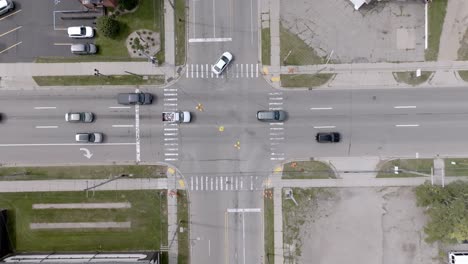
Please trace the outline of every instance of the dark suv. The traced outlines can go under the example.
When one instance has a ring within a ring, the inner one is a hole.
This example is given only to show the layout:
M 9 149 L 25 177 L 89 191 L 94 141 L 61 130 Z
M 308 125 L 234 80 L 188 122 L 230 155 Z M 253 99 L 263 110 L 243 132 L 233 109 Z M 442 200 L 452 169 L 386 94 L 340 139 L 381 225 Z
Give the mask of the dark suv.
M 339 133 L 337 132 L 323 132 L 321 133 L 317 133 L 316 136 L 316 141 L 319 143 L 335 143 L 340 142 L 340 140 L 341 138 Z
M 152 103 L 153 98 L 152 94 L 146 93 L 119 93 L 117 99 L 119 104 L 129 105 L 133 105 L 137 104 L 141 105 L 150 104 Z

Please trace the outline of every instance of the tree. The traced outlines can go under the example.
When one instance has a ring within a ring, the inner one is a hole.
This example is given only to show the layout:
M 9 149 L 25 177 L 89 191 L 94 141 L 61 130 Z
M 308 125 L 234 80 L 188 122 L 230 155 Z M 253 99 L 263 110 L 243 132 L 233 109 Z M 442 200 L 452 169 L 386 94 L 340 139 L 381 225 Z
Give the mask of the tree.
M 439 241 L 446 242 L 456 242 L 460 243 L 468 239 L 468 182 L 458 181 L 449 184 L 444 187 L 438 186 L 433 186 L 426 182 L 426 183 L 416 188 L 417 205 L 426 207 L 425 213 L 430 217 L 429 221 L 425 227 L 425 231 L 428 237 L 425 239 L 429 242 Z
M 138 4 L 138 0 L 119 0 L 119 2 L 118 2 L 121 7 L 126 10 L 130 10 L 134 9 L 137 5 Z
M 116 20 L 110 17 L 106 16 L 103 16 L 97 19 L 97 28 L 100 34 L 101 34 L 106 37 L 110 38 L 114 38 L 118 35 L 120 28 L 119 22 Z

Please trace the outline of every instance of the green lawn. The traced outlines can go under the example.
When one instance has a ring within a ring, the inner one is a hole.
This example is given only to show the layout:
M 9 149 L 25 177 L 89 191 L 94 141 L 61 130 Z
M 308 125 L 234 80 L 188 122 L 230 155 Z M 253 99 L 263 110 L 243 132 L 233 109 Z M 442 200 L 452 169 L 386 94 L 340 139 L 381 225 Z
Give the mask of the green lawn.
M 185 64 L 186 50 L 186 16 L 185 11 L 186 7 L 185 4 L 185 0 L 175 0 L 175 38 L 176 36 L 175 43 L 175 55 L 176 65 L 181 65 Z
M 296 35 L 292 33 L 284 27 L 280 26 L 280 53 L 281 65 L 304 65 L 321 64 L 325 63 L 325 59 L 317 55 L 314 49 L 310 47 L 301 39 Z
M 188 199 L 187 192 L 183 190 L 178 190 L 177 205 L 177 209 L 179 228 L 183 228 L 185 232 L 178 232 L 178 264 L 190 264 L 190 235 L 189 237 L 190 232 L 189 227 L 190 227 L 189 222 L 189 204 Z
M 99 85 L 160 85 L 165 83 L 165 79 L 164 75 L 145 75 L 146 79 L 143 78 L 143 76 L 132 75 L 102 75 L 98 76 L 92 75 L 88 76 L 84 75 L 74 76 L 33 76 L 34 81 L 40 86 L 76 86 Z
M 92 56 L 83 56 L 61 57 L 39 57 L 35 59 L 36 64 L 37 63 L 66 63 L 89 62 L 99 62 L 103 61 L 110 62 L 117 62 L 140 61 L 147 61 L 147 59 L 145 58 L 116 57 L 104 56 L 96 56 L 90 55 Z
M 425 52 L 425 61 L 433 61 L 437 60 L 438 56 L 439 46 L 440 42 L 440 38 L 442 31 L 444 20 L 446 14 L 447 0 L 434 0 L 429 3 L 428 14 L 428 48 Z
M 465 81 L 468 82 L 468 71 L 458 71 L 459 76 Z
M 423 71 L 421 72 L 421 76 L 417 77 L 416 76 L 416 72 L 414 71 L 411 71 L 407 72 L 393 72 L 393 75 L 396 81 L 408 84 L 414 86 L 421 84 L 425 82 L 432 76 L 433 72 L 431 71 Z
M 318 161 L 297 161 L 284 164 L 283 168 L 283 172 L 282 179 L 321 179 L 336 178 L 334 173 L 328 164 Z
M 323 85 L 328 82 L 332 78 L 336 75 L 334 74 L 317 73 L 319 74 L 280 74 L 281 84 L 282 87 L 291 88 L 302 88 L 306 87 L 310 88 L 317 87 Z
M 263 28 L 261 33 L 262 43 L 262 64 L 265 65 L 270 65 L 271 63 L 271 43 L 270 28 Z
M 65 166 L 43 167 L 0 167 L 0 180 L 35 180 L 58 179 L 105 179 L 122 174 L 133 174 L 133 178 L 161 178 L 166 177 L 167 166 L 149 165 L 119 165 L 107 166 L 101 165 L 103 166 Z
M 1 193 L 0 198 L 0 208 L 8 209 L 8 217 L 13 221 L 9 231 L 15 251 L 44 251 L 48 252 L 59 251 L 123 251 L 146 250 L 157 250 L 162 243 L 167 245 L 167 204 L 165 192 L 153 191 L 140 190 L 136 191 L 99 191 L 90 193 L 88 199 L 85 192 L 58 192 L 36 193 Z M 131 221 L 131 228 L 121 230 L 117 229 L 49 230 L 33 230 L 29 228 L 30 223 L 63 222 L 119 221 Z M 32 210 L 32 204 L 39 203 L 82 203 L 84 202 L 130 202 L 132 207 L 125 209 L 97 209 L 91 210 L 69 209 L 58 209 Z
M 383 164 L 379 166 L 379 171 L 376 178 L 383 178 L 406 177 L 422 177 L 427 176 L 431 174 L 431 169 L 433 166 L 433 159 L 395 159 L 397 160 L 392 160 L 384 162 Z M 414 172 L 418 172 L 414 173 L 408 172 L 409 173 L 400 172 L 397 174 L 394 173 L 394 166 L 398 166 L 400 170 L 405 170 Z M 416 173 L 421 173 L 422 173 L 427 175 L 422 175 Z
M 264 198 L 264 234 L 265 244 L 264 242 L 265 250 L 265 258 L 268 260 L 264 263 L 274 263 L 274 212 L 273 195 L 274 189 L 267 189 L 263 192 L 265 193 Z
M 468 159 L 456 158 L 446 158 L 445 160 L 444 158 L 445 166 L 445 175 L 448 176 L 468 176 Z

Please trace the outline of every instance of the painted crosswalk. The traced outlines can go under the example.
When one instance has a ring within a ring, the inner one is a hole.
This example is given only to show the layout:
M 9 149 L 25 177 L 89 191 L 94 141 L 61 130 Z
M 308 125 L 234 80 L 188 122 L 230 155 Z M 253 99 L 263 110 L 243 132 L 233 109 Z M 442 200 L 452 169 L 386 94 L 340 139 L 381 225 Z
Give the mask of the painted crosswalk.
M 163 127 L 164 153 L 164 160 L 169 162 L 173 162 L 178 160 L 179 152 L 178 135 L 179 137 L 179 126 L 175 123 L 164 123 Z M 164 88 L 164 111 L 177 111 L 178 107 L 177 100 L 178 91 L 177 88 Z
M 285 128 L 283 122 L 275 122 L 270 124 L 269 130 L 270 150 L 270 160 L 275 161 L 281 161 L 285 159 L 285 155 L 282 151 L 282 143 L 285 138 Z M 269 92 L 269 110 L 283 110 L 283 92 Z
M 217 79 L 222 78 L 220 79 L 227 78 L 258 78 L 260 74 L 260 64 L 251 64 L 245 63 L 247 64 L 233 64 L 229 65 L 221 75 L 217 75 L 212 72 L 211 67 L 214 65 L 208 64 L 187 64 L 185 70 L 185 78 L 210 78 Z
M 257 176 L 190 176 L 187 180 L 187 186 L 190 191 L 254 191 L 263 190 L 264 178 Z

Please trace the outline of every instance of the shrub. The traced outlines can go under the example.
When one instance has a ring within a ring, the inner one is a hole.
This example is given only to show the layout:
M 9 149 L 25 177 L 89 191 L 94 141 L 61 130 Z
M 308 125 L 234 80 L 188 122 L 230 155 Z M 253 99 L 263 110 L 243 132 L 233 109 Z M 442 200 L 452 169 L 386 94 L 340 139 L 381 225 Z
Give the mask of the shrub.
M 138 0 L 119 0 L 118 2 L 121 7 L 126 10 L 130 10 L 134 9 L 137 5 L 138 4 Z
M 110 17 L 106 16 L 103 16 L 97 19 L 97 28 L 100 34 L 101 34 L 106 37 L 110 38 L 114 38 L 118 35 L 120 28 L 119 22 L 116 20 Z

